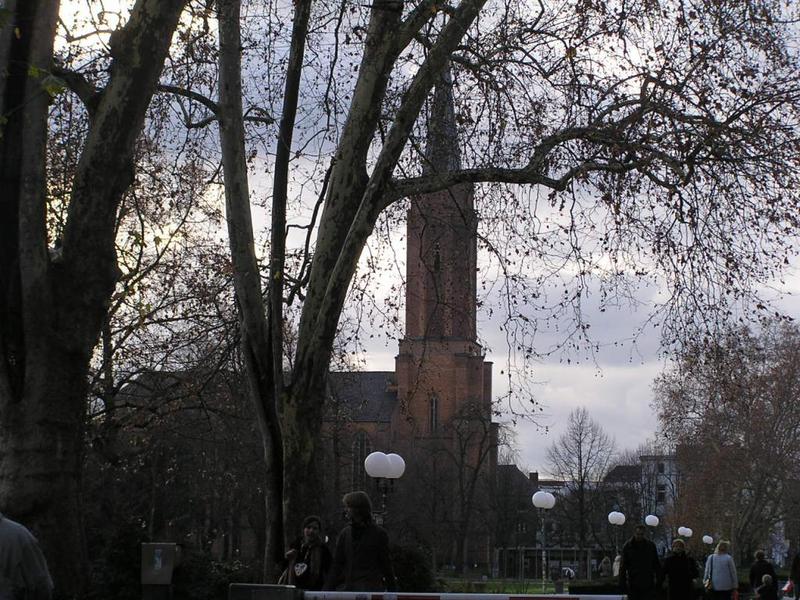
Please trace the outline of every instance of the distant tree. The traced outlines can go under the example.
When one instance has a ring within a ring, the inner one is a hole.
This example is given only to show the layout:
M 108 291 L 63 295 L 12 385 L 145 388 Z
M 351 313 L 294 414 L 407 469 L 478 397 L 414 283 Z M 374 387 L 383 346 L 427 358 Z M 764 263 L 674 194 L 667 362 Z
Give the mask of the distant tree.
M 680 516 L 706 531 L 730 537 L 740 559 L 745 560 L 755 548 L 764 544 L 775 525 L 787 517 L 792 483 L 800 478 L 800 453 L 796 442 L 800 433 L 800 413 L 797 409 L 797 390 L 800 383 L 800 330 L 795 324 L 771 320 L 758 332 L 734 326 L 724 335 L 710 343 L 698 343 L 688 347 L 671 369 L 656 380 L 654 406 L 665 434 L 677 444 L 681 477 L 677 510 Z
M 548 467 L 552 474 L 565 482 L 564 494 L 560 496 L 556 504 L 557 517 L 574 534 L 574 542 L 582 549 L 587 547 L 601 496 L 602 481 L 614 457 L 615 443 L 598 422 L 591 418 L 587 409 L 582 407 L 573 410 L 569 415 L 565 432 L 547 450 Z

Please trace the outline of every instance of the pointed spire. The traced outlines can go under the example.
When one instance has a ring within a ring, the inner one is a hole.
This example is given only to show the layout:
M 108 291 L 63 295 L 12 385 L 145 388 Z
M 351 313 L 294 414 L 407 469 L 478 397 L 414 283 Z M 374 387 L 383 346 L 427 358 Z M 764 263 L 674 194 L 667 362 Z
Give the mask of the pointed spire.
M 428 130 L 423 167 L 423 173 L 444 172 L 461 168 L 460 152 L 458 141 L 458 131 L 456 125 L 453 92 L 453 80 L 449 62 L 435 86 L 434 96 L 429 115 Z

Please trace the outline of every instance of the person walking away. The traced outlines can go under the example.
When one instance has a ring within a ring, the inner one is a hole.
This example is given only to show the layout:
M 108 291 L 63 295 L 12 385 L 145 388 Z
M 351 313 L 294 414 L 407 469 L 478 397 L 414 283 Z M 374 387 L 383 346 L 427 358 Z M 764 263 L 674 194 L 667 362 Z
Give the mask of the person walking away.
M 345 495 L 343 499 L 346 520 L 350 523 L 338 534 L 332 567 L 324 589 L 340 591 L 366 591 L 371 592 L 396 591 L 396 582 L 389 555 L 387 531 L 373 523 L 371 502 L 368 495 L 362 491 L 355 491 Z
M 332 555 L 321 535 L 322 525 L 320 517 L 311 515 L 305 518 L 302 525 L 302 536 L 293 542 L 286 554 L 287 563 L 285 583 L 304 590 L 322 590 L 328 574 L 332 560 Z
M 734 561 L 729 553 L 730 543 L 725 540 L 721 540 L 712 554 L 707 558 L 704 574 L 704 584 L 711 597 L 716 600 L 731 600 L 733 593 L 738 587 L 738 577 Z
M 622 592 L 628 595 L 629 600 L 651 600 L 655 597 L 656 587 L 660 577 L 660 565 L 656 548 L 654 543 L 645 537 L 646 531 L 645 526 L 640 524 L 635 527 L 633 537 L 625 543 L 622 550 L 619 580 Z
M 600 577 L 606 578 L 612 576 L 613 571 L 611 559 L 607 555 L 600 561 L 599 571 Z
M 696 563 L 686 552 L 684 540 L 675 539 L 672 544 L 672 551 L 664 562 L 658 587 L 660 590 L 664 581 L 668 583 L 668 600 L 690 600 L 694 595 L 694 581 L 699 575 Z
M 50 600 L 53 590 L 53 582 L 44 556 L 35 537 L 27 528 L 0 513 L 0 599 Z
M 778 600 L 777 587 L 777 582 L 770 574 L 764 574 L 763 576 L 761 585 L 755 588 L 756 598 L 758 600 Z
M 792 582 L 793 591 L 792 589 L 793 598 L 796 600 L 800 597 L 800 553 L 797 553 L 791 563 L 789 580 Z
M 775 570 L 772 564 L 766 560 L 766 556 L 764 550 L 757 550 L 754 555 L 755 561 L 751 566 L 749 574 L 749 580 L 751 588 L 754 592 L 758 588 L 763 585 L 763 576 L 768 574 L 777 594 L 777 578 Z

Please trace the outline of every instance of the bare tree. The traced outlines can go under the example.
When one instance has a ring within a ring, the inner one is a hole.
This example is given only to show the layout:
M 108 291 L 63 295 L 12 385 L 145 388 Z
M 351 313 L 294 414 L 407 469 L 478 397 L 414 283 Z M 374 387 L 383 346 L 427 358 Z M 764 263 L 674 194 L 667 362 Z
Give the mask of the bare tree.
M 566 523 L 570 523 L 575 533 L 575 540 L 581 550 L 586 548 L 600 495 L 599 491 L 603 480 L 613 459 L 615 450 L 614 442 L 602 428 L 600 424 L 591 418 L 587 409 L 581 406 L 570 413 L 565 432 L 547 449 L 547 458 L 550 471 L 565 482 L 565 493 L 557 501 L 558 511 Z

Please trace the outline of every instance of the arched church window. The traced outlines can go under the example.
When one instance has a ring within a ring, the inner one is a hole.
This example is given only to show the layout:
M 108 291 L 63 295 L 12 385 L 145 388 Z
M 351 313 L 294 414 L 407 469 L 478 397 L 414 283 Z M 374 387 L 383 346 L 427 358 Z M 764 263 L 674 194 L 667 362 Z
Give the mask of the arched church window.
M 364 465 L 365 458 L 371 453 L 371 443 L 365 431 L 358 431 L 355 436 L 352 447 L 352 483 L 351 490 L 364 490 L 367 486 L 367 477 Z

